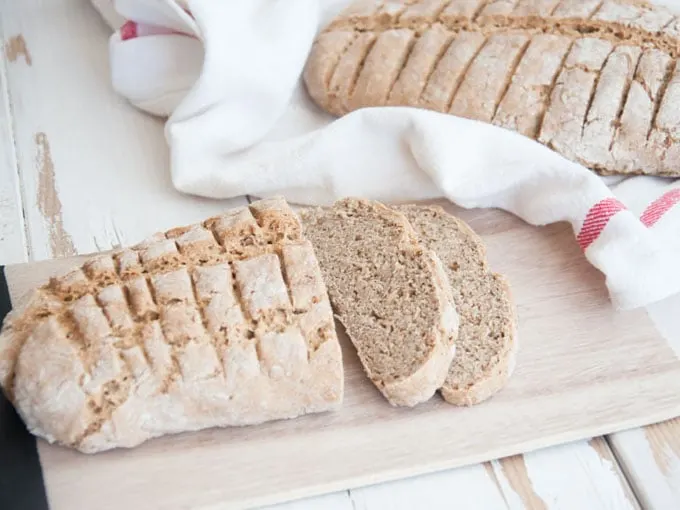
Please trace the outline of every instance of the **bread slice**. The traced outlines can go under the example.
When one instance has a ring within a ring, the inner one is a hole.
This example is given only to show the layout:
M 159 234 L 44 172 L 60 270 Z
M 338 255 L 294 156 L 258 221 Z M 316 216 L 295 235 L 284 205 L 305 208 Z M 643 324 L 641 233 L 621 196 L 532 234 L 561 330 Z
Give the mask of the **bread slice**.
M 494 124 L 521 133 L 602 174 L 639 174 L 680 176 L 680 67 L 675 64 L 680 55 L 680 19 L 665 8 L 638 0 L 455 0 L 359 0 L 342 13 L 317 37 L 303 75 L 310 95 L 322 108 L 338 116 L 363 107 L 398 106 L 419 107 Z
M 504 387 L 514 369 L 518 347 L 515 312 L 508 284 L 503 276 L 490 271 L 483 242 L 467 224 L 435 206 L 404 205 L 393 208 L 405 215 L 415 230 L 422 244 L 436 253 L 442 261 L 452 288 L 453 296 L 460 319 L 456 356 L 451 365 L 447 378 L 441 388 L 441 393 L 448 402 L 458 405 L 473 405 L 487 399 Z
M 435 254 L 418 243 L 415 233 L 404 216 L 377 202 L 349 198 L 339 201 L 331 208 L 308 209 L 301 213 L 305 234 L 313 243 L 336 316 L 345 327 L 368 376 L 391 404 L 398 406 L 413 406 L 429 399 L 444 382 L 455 351 L 458 321 L 449 285 L 440 262 Z
M 87 452 L 135 446 L 152 437 L 210 427 L 252 424 L 338 408 L 343 396 L 342 357 L 327 292 L 310 242 L 302 236 L 298 218 L 283 199 L 274 198 L 254 203 L 197 224 L 158 234 L 138 245 L 87 260 L 83 266 L 38 288 L 26 304 L 9 315 L 0 336 L 0 384 L 30 429 L 35 435 Z

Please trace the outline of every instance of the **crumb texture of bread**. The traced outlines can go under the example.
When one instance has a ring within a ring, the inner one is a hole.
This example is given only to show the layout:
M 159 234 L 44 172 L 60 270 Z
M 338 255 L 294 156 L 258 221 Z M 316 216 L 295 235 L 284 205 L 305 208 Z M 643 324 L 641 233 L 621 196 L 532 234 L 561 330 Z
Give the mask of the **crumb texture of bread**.
M 377 0 L 357 0 L 317 36 L 303 75 L 309 94 L 319 106 L 338 117 L 362 107 L 407 106 L 423 108 L 490 123 L 516 131 L 601 174 L 680 176 L 680 36 L 680 18 L 664 7 L 635 0 Z
M 157 234 L 135 246 L 92 258 L 79 267 L 37 289 L 26 303 L 7 317 L 0 338 L 0 383 L 31 432 L 50 441 L 91 453 L 118 447 L 132 447 L 157 436 L 212 427 L 248 425 L 335 409 L 342 403 L 344 384 L 341 353 L 328 295 L 311 243 L 302 236 L 299 218 L 282 198 L 276 196 L 198 223 Z
M 456 356 L 452 363 L 447 377 L 440 391 L 447 401 L 456 405 L 473 405 L 489 398 L 505 386 L 514 368 L 518 347 L 516 328 L 516 315 L 508 284 L 503 276 L 492 272 L 488 266 L 483 241 L 467 224 L 436 206 L 403 205 L 393 207 L 405 215 L 416 232 L 422 244 L 437 253 L 443 264 L 450 282 L 453 296 L 460 320 Z
M 404 216 L 377 202 L 349 198 L 338 201 L 330 208 L 307 209 L 301 212 L 305 235 L 313 243 L 336 316 L 345 327 L 369 378 L 393 405 L 413 406 L 430 398 L 443 383 L 455 351 L 455 340 L 458 328 L 458 319 L 447 279 L 439 260 L 431 250 L 425 249 L 418 243 L 415 233 Z

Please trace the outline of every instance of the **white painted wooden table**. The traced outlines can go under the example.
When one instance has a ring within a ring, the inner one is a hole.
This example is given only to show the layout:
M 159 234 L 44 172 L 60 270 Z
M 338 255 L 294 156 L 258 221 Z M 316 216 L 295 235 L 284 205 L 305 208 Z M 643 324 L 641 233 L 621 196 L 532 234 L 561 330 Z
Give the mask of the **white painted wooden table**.
M 199 220 L 224 208 L 246 203 L 247 197 L 226 201 L 203 200 L 178 194 L 172 187 L 167 169 L 167 154 L 161 122 L 133 110 L 111 91 L 108 80 L 107 41 L 109 30 L 86 0 L 0 0 L 0 33 L 4 47 L 0 77 L 0 265 L 84 253 L 136 242 L 152 232 Z M 581 509 L 680 508 L 680 419 L 666 423 L 450 471 L 279 505 L 280 509 L 372 510 L 387 508 Z M 680 308 L 679 300 L 658 305 L 650 312 L 669 337 L 680 332 L 680 321 L 672 313 Z

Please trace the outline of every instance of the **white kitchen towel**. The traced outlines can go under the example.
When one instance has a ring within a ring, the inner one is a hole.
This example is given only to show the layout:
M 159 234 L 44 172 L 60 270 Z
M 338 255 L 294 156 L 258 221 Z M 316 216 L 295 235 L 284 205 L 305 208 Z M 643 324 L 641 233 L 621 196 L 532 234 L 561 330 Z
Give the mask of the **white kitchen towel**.
M 116 11 L 114 4 L 114 0 L 91 0 L 93 5 L 107 24 L 115 31 L 127 21 Z
M 394 201 L 445 197 L 463 207 L 503 208 L 533 225 L 569 221 L 588 260 L 603 273 L 614 306 L 625 309 L 643 306 L 680 292 L 680 205 L 680 187 L 676 181 L 644 177 L 622 180 L 601 178 L 526 137 L 483 123 L 413 108 L 370 108 L 359 110 L 336 120 L 320 111 L 309 99 L 299 78 L 317 31 L 348 2 L 344 0 L 250 0 L 246 2 L 203 0 L 115 0 L 117 11 L 128 21 L 111 37 L 110 50 L 113 88 L 136 106 L 154 115 L 169 116 L 166 125 L 173 184 L 182 192 L 219 199 L 247 194 L 264 197 L 279 194 L 296 203 L 325 204 L 347 195 Z

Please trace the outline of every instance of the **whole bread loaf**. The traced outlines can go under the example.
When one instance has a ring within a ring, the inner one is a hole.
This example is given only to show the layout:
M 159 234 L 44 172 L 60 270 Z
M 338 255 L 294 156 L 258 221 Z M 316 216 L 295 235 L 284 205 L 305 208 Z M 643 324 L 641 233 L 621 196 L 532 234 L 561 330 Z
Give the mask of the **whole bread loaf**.
M 218 426 L 245 425 L 338 408 L 343 398 L 342 358 L 326 289 L 310 242 L 303 237 L 298 217 L 282 199 L 274 198 L 254 203 L 200 223 L 159 234 L 136 246 L 93 258 L 77 269 L 38 288 L 26 303 L 7 317 L 0 338 L 0 383 L 32 433 L 88 453 L 118 447 L 131 447 L 155 436 Z
M 406 216 L 416 232 L 421 243 L 438 255 L 443 264 L 449 280 L 460 321 L 457 343 L 457 352 L 440 392 L 447 401 L 456 405 L 474 405 L 488 399 L 504 387 L 514 370 L 518 348 L 515 310 L 508 283 L 504 277 L 489 270 L 484 242 L 465 222 L 445 212 L 441 207 L 429 206 L 404 205 L 393 207 Z
M 301 212 L 305 234 L 313 243 L 335 312 L 357 350 L 365 372 L 392 405 L 413 406 L 429 399 L 444 382 L 454 355 L 459 323 L 449 283 L 437 256 L 418 242 L 416 234 L 403 215 L 377 202 L 349 198 L 336 202 L 333 207 L 310 209 Z
M 680 51 L 680 19 L 666 9 L 637 0 L 360 0 L 347 9 L 320 34 L 310 55 L 304 76 L 310 95 L 324 109 L 338 116 L 368 106 L 414 106 L 487 122 L 517 131 L 602 174 L 640 174 L 680 176 L 680 67 L 676 66 Z

